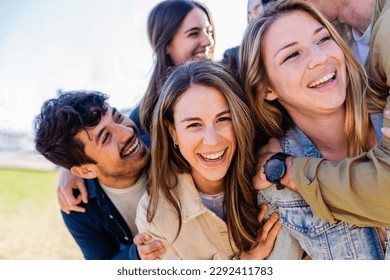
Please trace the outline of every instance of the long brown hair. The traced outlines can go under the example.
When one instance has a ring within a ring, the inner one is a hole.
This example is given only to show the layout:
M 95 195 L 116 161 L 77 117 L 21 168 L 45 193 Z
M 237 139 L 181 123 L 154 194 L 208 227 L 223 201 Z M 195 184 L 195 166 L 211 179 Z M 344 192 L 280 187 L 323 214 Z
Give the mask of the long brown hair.
M 257 125 L 270 136 L 278 138 L 284 135 L 286 131 L 293 123 L 292 118 L 278 101 L 271 101 L 265 100 L 263 96 L 269 84 L 269 80 L 264 62 L 264 55 L 262 45 L 262 40 L 271 25 L 281 16 L 298 10 L 307 13 L 324 26 L 329 32 L 331 37 L 342 50 L 345 57 L 347 77 L 346 99 L 345 103 L 346 117 L 345 129 L 347 133 L 348 156 L 357 155 L 370 149 L 368 133 L 369 133 L 371 124 L 369 120 L 369 113 L 380 112 L 385 106 L 385 102 L 369 85 L 367 75 L 363 67 L 330 22 L 317 10 L 312 6 L 306 2 L 294 0 L 280 0 L 269 6 L 264 12 L 262 17 L 258 17 L 249 24 L 245 32 L 240 51 L 240 66 L 239 73 L 250 105 L 257 117 Z
M 190 62 L 176 68 L 169 77 L 164 85 L 153 115 L 152 136 L 150 179 L 150 187 L 149 192 L 151 199 L 148 211 L 148 221 L 151 222 L 158 208 L 158 196 L 160 192 L 175 210 L 179 220 L 179 234 L 182 222 L 180 207 L 180 196 L 177 191 L 178 177 L 180 173 L 191 173 L 191 167 L 182 155 L 179 150 L 174 148 L 173 141 L 170 136 L 168 126 L 174 122 L 173 117 L 174 108 L 178 98 L 193 85 L 201 85 L 214 88 L 223 94 L 227 101 L 230 110 L 237 143 L 237 147 L 228 171 L 224 179 L 224 205 L 226 216 L 226 221 L 230 236 L 240 250 L 248 250 L 256 244 L 257 233 L 260 225 L 257 219 L 258 212 L 256 198 L 251 182 L 254 173 L 253 138 L 253 125 L 250 111 L 244 101 L 242 90 L 236 80 L 217 62 L 205 61 L 207 62 Z
M 191 10 L 197 7 L 204 11 L 208 19 L 213 31 L 212 35 L 215 43 L 215 29 L 213 19 L 211 13 L 205 5 L 197 1 L 181 0 L 165 0 L 156 5 L 149 13 L 147 27 L 148 25 L 148 36 L 154 55 L 154 67 L 148 88 L 141 102 L 140 115 L 140 119 L 142 127 L 145 132 L 150 133 L 150 127 L 152 120 L 153 111 L 158 99 L 159 93 L 168 74 L 170 68 L 175 66 L 169 55 L 166 54 L 166 48 L 172 40 L 186 17 Z M 214 50 L 214 46 L 210 48 L 211 57 L 213 57 Z

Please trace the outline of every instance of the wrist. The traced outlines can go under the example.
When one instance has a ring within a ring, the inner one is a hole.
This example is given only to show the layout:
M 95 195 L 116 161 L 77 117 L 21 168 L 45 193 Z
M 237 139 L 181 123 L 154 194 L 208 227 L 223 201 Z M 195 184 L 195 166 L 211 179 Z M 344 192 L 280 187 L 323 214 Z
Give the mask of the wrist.
M 285 177 L 284 175 L 280 182 L 285 186 L 291 190 L 296 191 L 296 188 L 295 183 L 293 179 L 293 175 L 292 169 L 294 158 L 293 156 L 288 156 L 285 161 L 286 165 L 286 170 Z

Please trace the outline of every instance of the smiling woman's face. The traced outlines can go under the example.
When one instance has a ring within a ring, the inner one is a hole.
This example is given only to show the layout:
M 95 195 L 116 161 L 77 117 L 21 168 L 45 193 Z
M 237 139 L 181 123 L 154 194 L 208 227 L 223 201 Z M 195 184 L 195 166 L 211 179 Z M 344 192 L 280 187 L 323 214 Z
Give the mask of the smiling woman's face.
M 178 99 L 174 109 L 174 123 L 169 126 L 170 133 L 174 142 L 178 144 L 181 154 L 189 163 L 194 181 L 199 190 L 207 194 L 214 194 L 223 191 L 223 180 L 229 168 L 236 149 L 236 139 L 229 107 L 226 99 L 223 94 L 214 88 L 198 85 L 193 85 L 182 94 Z
M 270 83 L 268 91 L 264 97 L 268 100 L 278 99 L 294 119 L 303 113 L 307 116 L 314 114 L 328 114 L 343 107 L 346 96 L 346 71 L 345 58 L 342 50 L 330 36 L 329 31 L 320 23 L 307 13 L 303 11 L 293 11 L 279 17 L 269 28 L 266 32 L 262 44 L 265 66 Z
M 190 60 L 207 60 L 211 58 L 211 49 L 214 45 L 214 41 L 212 35 L 213 30 L 205 12 L 196 6 L 195 8 L 190 11 L 183 21 L 175 35 L 167 47 L 166 52 L 171 58 L 175 66 L 180 65 Z

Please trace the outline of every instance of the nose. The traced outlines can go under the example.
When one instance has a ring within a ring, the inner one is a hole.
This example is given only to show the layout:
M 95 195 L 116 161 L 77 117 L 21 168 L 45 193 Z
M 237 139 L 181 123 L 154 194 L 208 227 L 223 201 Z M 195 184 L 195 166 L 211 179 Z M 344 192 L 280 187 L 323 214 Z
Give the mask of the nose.
M 125 144 L 131 136 L 132 137 L 135 133 L 135 132 L 133 128 L 131 127 L 119 124 L 114 124 L 112 130 L 115 136 L 120 144 Z
M 219 143 L 219 135 L 217 131 L 214 126 L 208 126 L 210 127 L 206 127 L 203 138 L 203 144 L 209 146 L 213 146 Z
M 201 44 L 202 47 L 212 47 L 214 44 L 214 40 L 212 34 L 210 33 L 206 30 L 205 29 L 202 33 Z
M 328 57 L 326 53 L 318 46 L 313 46 L 311 49 L 309 54 L 310 58 L 308 66 L 311 69 L 326 62 L 326 61 Z

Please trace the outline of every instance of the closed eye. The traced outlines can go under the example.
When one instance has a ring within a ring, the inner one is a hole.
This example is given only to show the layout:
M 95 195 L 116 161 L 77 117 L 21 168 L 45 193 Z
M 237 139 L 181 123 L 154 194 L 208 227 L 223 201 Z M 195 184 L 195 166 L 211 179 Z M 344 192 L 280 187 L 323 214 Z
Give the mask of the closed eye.
M 106 133 L 103 138 L 102 142 L 103 146 L 109 139 L 111 135 L 110 133 Z
M 194 37 L 198 36 L 199 32 L 192 32 L 187 35 L 190 37 Z
M 301 54 L 299 53 L 301 52 L 297 51 L 295 52 L 294 52 L 286 57 L 283 61 L 283 63 L 290 59 L 291 59 Z
M 332 39 L 331 38 L 328 34 L 328 36 L 326 36 L 322 38 L 318 41 L 318 44 L 324 43 L 325 42 Z

